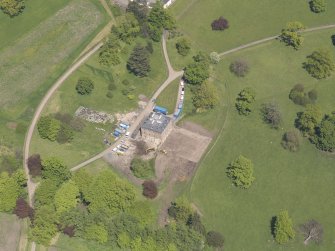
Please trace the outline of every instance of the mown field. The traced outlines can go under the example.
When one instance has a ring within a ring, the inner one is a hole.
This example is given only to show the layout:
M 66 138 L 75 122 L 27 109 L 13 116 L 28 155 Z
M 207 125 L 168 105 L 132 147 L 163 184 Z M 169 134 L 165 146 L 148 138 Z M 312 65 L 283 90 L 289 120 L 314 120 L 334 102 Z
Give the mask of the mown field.
M 318 81 L 309 76 L 302 66 L 307 56 L 320 47 L 329 49 L 335 58 L 334 48 L 329 37 L 335 33 L 335 29 L 307 34 L 305 36 L 305 43 L 300 51 L 295 51 L 276 41 L 271 42 L 224 57 L 216 70 L 217 77 L 227 84 L 225 91 L 231 100 L 224 128 L 219 136 L 212 149 L 204 158 L 189 190 L 186 192 L 204 215 L 203 219 L 209 229 L 215 229 L 223 233 L 225 237 L 225 249 L 233 250 L 332 250 L 334 243 L 334 228 L 335 222 L 332 216 L 332 209 L 335 205 L 334 186 L 335 173 L 334 168 L 335 156 L 320 152 L 305 138 L 302 142 L 301 148 L 296 154 L 283 149 L 280 143 L 283 133 L 288 130 L 294 128 L 294 121 L 297 112 L 305 110 L 302 106 L 295 105 L 288 97 L 289 91 L 295 84 L 300 83 L 304 84 L 307 90 L 316 89 L 318 93 L 318 103 L 325 114 L 334 111 L 335 103 L 333 96 L 335 92 L 334 77 Z M 250 189 L 244 190 L 234 187 L 226 175 L 226 169 L 229 163 L 241 154 L 249 158 L 254 162 L 256 180 Z M 281 209 L 287 209 L 293 220 L 297 235 L 295 240 L 281 246 L 274 243 L 270 228 L 270 221 Z M 316 219 L 324 226 L 324 242 L 318 247 L 311 243 L 306 248 L 303 244 L 303 237 L 298 231 L 299 225 L 310 219 Z M 256 90 L 256 102 L 253 114 L 248 117 L 239 116 L 234 105 L 234 100 L 240 90 L 247 86 L 252 87 Z M 262 122 L 259 110 L 261 104 L 270 101 L 278 102 L 283 118 L 282 128 L 275 130 Z M 244 78 L 238 78 L 228 71 L 230 63 L 237 59 L 244 59 L 250 64 L 250 73 Z
M 112 114 L 129 112 L 137 109 L 140 94 L 150 98 L 167 76 L 166 66 L 162 64 L 164 60 L 161 43 L 154 43 L 154 52 L 151 57 L 151 65 L 152 69 L 148 77 L 140 78 L 129 73 L 126 68 L 126 62 L 136 42 L 143 43 L 146 42 L 139 38 L 135 43 L 126 46 L 123 50 L 121 57 L 121 64 L 113 67 L 105 67 L 100 65 L 98 61 L 98 53 L 92 57 L 73 74 L 69 77 L 61 87 L 54 95 L 44 110 L 44 114 L 53 114 L 57 112 L 66 113 L 73 115 L 79 106 L 88 107 L 97 111 L 104 111 Z M 105 147 L 103 141 L 108 132 L 112 132 L 113 123 L 104 125 L 86 122 L 86 127 L 84 131 L 75 135 L 74 140 L 70 143 L 64 144 L 60 144 L 39 138 L 37 129 L 34 133 L 31 148 L 31 153 L 40 153 L 43 157 L 53 156 L 57 156 L 65 161 L 68 166 L 71 167 L 82 162 L 92 156 L 102 151 Z M 87 77 L 94 81 L 94 89 L 91 94 L 82 96 L 77 93 L 75 88 L 78 78 Z M 132 90 L 129 94 L 133 95 L 132 99 L 123 94 L 123 90 L 128 90 Z M 113 94 L 111 98 L 106 96 L 109 90 L 110 83 L 115 87 L 109 91 Z M 106 132 L 97 130 L 96 128 L 104 128 Z M 127 85 L 122 82 L 125 80 L 129 81 Z
M 13 146 L 21 148 L 26 130 L 35 108 L 47 90 L 65 69 L 70 65 L 80 52 L 106 22 L 107 18 L 102 6 L 95 0 L 58 1 L 50 4 L 39 0 L 31 0 L 27 6 L 25 12 L 16 18 L 8 19 L 1 11 L 0 18 L 1 22 L 0 29 L 7 34 L 0 38 L 0 55 L 1 59 L 0 68 L 1 75 L 0 80 L 1 99 L 0 103 L 3 108 L 0 113 L 0 134 L 2 138 L 2 144 Z
M 173 114 L 174 113 L 177 100 L 178 96 L 178 92 L 180 84 L 180 79 L 176 79 L 160 94 L 156 101 L 157 105 L 167 108 L 169 114 Z
M 320 14 L 316 14 L 310 11 L 308 1 L 302 0 L 284 0 L 280 1 L 272 0 L 237 0 L 233 1 L 227 0 L 181 0 L 175 2 L 171 8 L 171 12 L 177 17 L 177 25 L 181 32 L 189 38 L 195 50 L 203 50 L 209 53 L 213 51 L 222 52 L 239 46 L 243 44 L 278 34 L 288 21 L 300 21 L 308 27 L 314 27 L 322 25 L 334 23 L 335 5 L 335 1 L 327 1 L 327 12 Z M 221 16 L 225 17 L 229 22 L 229 29 L 222 32 L 211 31 L 211 22 Z M 179 58 L 172 57 L 171 61 L 179 67 Z

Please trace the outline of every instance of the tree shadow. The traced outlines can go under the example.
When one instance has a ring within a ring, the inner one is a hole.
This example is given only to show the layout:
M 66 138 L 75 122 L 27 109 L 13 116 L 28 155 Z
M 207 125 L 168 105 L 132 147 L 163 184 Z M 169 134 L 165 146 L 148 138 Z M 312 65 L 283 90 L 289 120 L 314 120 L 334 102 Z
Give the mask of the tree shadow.
M 332 35 L 331 37 L 332 43 L 335 47 L 335 35 Z
M 273 216 L 271 219 L 270 224 L 270 228 L 272 236 L 275 237 L 275 224 L 277 220 L 277 216 Z

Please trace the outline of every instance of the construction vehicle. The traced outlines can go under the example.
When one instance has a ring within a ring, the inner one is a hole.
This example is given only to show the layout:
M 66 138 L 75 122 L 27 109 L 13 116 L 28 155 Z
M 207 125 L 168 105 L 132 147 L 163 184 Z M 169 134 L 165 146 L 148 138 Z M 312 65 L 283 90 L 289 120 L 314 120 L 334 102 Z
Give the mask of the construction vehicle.
M 160 149 L 159 152 L 165 154 L 167 154 L 167 151 L 163 149 Z
M 147 154 L 152 151 L 155 151 L 155 148 L 153 147 L 151 148 L 146 149 L 146 154 Z

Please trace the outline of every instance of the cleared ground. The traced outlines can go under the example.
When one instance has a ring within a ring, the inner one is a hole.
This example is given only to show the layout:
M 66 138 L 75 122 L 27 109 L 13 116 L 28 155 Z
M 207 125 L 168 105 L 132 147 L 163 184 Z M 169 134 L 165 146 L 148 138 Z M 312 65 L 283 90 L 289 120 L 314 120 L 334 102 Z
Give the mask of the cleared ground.
M 231 100 L 225 126 L 207 157 L 203 160 L 191 186 L 190 190 L 186 191 L 204 215 L 203 219 L 207 228 L 221 231 L 225 237 L 225 249 L 233 250 L 332 250 L 334 246 L 334 228 L 335 222 L 332 216 L 332 210 L 335 206 L 334 185 L 335 174 L 334 169 L 335 156 L 319 152 L 306 138 L 302 142 L 301 149 L 296 153 L 291 153 L 283 149 L 280 144 L 282 133 L 294 127 L 294 121 L 297 112 L 304 111 L 303 107 L 295 105 L 288 97 L 290 89 L 297 83 L 303 83 L 307 91 L 315 88 L 318 92 L 318 103 L 325 114 L 334 111 L 335 103 L 333 96 L 335 92 L 334 77 L 319 81 L 310 77 L 302 67 L 307 55 L 320 47 L 329 49 L 335 58 L 334 48 L 329 37 L 335 33 L 334 29 L 305 35 L 305 43 L 300 51 L 295 51 L 276 41 L 271 42 L 225 57 L 222 62 L 217 66 L 215 79 L 223 79 L 226 84 L 225 92 Z M 236 158 L 240 153 L 252 160 L 255 166 L 255 182 L 250 189 L 246 190 L 235 188 L 227 177 L 226 170 L 229 163 Z M 281 209 L 287 209 L 293 219 L 297 235 L 295 240 L 290 242 L 286 245 L 280 246 L 274 243 L 270 228 L 270 221 Z M 299 225 L 312 218 L 317 220 L 324 226 L 324 242 L 318 247 L 312 244 L 306 247 L 303 244 L 303 237 L 298 231 Z M 256 94 L 256 102 L 253 114 L 248 117 L 238 115 L 234 106 L 234 101 L 239 91 L 247 86 L 255 88 Z M 278 103 L 283 116 L 282 128 L 274 130 L 262 122 L 259 110 L 261 103 L 273 100 Z M 236 59 L 245 59 L 250 64 L 250 74 L 243 78 L 238 78 L 229 72 L 229 64 Z M 205 126 L 211 121 L 215 121 L 216 117 L 209 114 Z

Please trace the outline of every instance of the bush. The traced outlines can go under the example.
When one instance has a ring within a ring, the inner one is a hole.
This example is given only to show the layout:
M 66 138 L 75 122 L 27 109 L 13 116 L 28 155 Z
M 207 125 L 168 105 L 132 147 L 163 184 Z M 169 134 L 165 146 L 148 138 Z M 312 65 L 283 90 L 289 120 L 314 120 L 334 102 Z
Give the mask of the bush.
M 213 64 L 218 64 L 220 61 L 220 57 L 218 53 L 216 52 L 211 52 L 210 55 L 210 59 Z
M 236 108 L 241 115 L 248 115 L 251 113 L 252 109 L 252 105 L 255 101 L 255 95 L 256 95 L 255 91 L 251 88 L 248 87 L 244 89 L 239 93 L 237 99 L 236 97 L 236 102 L 235 104 Z
M 317 99 L 318 96 L 317 91 L 316 89 L 312 89 L 312 90 L 308 92 L 308 97 L 310 98 L 311 102 L 313 102 L 314 103 Z
M 228 20 L 227 20 L 223 17 L 222 16 L 212 22 L 211 24 L 212 30 L 224 30 L 230 27 L 229 26 Z
M 309 3 L 311 11 L 315 13 L 319 13 L 327 11 L 326 10 L 326 5 L 325 0 L 311 0 Z
M 296 130 L 292 130 L 285 133 L 284 134 L 282 138 L 282 142 L 281 143 L 284 148 L 292 152 L 295 152 L 299 150 L 300 144 L 300 133 Z
M 130 84 L 130 82 L 126 79 L 125 78 L 122 82 L 122 84 L 126 86 Z
M 214 231 L 210 231 L 207 233 L 206 240 L 208 245 L 214 247 L 218 248 L 222 248 L 224 243 L 224 240 L 222 234 L 218 232 Z
M 94 88 L 94 84 L 92 80 L 88 78 L 80 78 L 77 82 L 76 86 L 76 90 L 78 94 L 82 95 L 86 95 L 90 94 L 93 90 Z
M 192 99 L 193 104 L 196 109 L 197 112 L 200 112 L 212 109 L 218 104 L 219 100 L 218 91 L 216 87 L 213 83 L 207 81 L 197 86 L 194 86 L 192 89 L 193 96 Z
M 40 137 L 44 139 L 48 139 L 51 141 L 55 141 L 57 137 L 59 131 L 61 127 L 61 125 L 59 121 L 55 119 L 50 116 L 42 116 L 38 122 L 37 127 Z
M 180 55 L 185 56 L 189 54 L 191 48 L 191 44 L 190 43 L 187 39 L 183 38 L 182 38 L 178 40 L 176 44 L 176 48 L 178 52 Z
M 112 97 L 113 99 L 113 92 L 109 91 L 108 91 L 106 95 L 106 97 L 111 99 Z
M 117 89 L 116 85 L 114 83 L 110 83 L 108 86 L 108 90 L 112 91 Z
M 146 180 L 148 181 L 144 181 L 142 185 L 143 189 L 143 195 L 148 198 L 153 199 L 158 195 L 158 190 L 156 185 L 154 181 L 150 180 Z
M 22 13 L 25 8 L 25 1 L 23 0 L 7 0 L 5 1 L 0 1 L 0 7 L 4 13 L 10 16 L 10 17 L 14 17 Z
M 278 104 L 274 102 L 268 102 L 270 103 L 266 103 L 262 104 L 261 112 L 263 116 L 263 120 L 267 123 L 273 128 L 278 129 L 282 121 L 282 116 L 279 110 Z
M 236 76 L 240 77 L 244 77 L 248 74 L 249 70 L 249 66 L 247 62 L 243 60 L 236 60 L 235 62 L 231 63 L 230 67 L 230 71 L 236 75 Z
M 65 124 L 62 124 L 57 136 L 57 142 L 61 144 L 67 143 L 72 141 L 74 136 L 74 133 L 71 127 Z
M 134 158 L 131 163 L 131 164 L 130 168 L 134 176 L 138 178 L 146 179 L 154 177 L 155 174 L 155 170 L 153 164 L 154 164 L 154 160 L 146 161 L 139 158 Z
M 297 84 L 292 88 L 290 92 L 289 97 L 295 104 L 302 105 L 304 106 L 310 103 L 312 103 L 312 101 L 309 97 L 307 93 L 304 92 L 304 86 L 301 84 Z
M 35 177 L 41 175 L 42 166 L 41 161 L 40 155 L 38 154 L 32 154 L 28 159 L 27 166 L 28 164 L 29 174 L 33 177 Z

